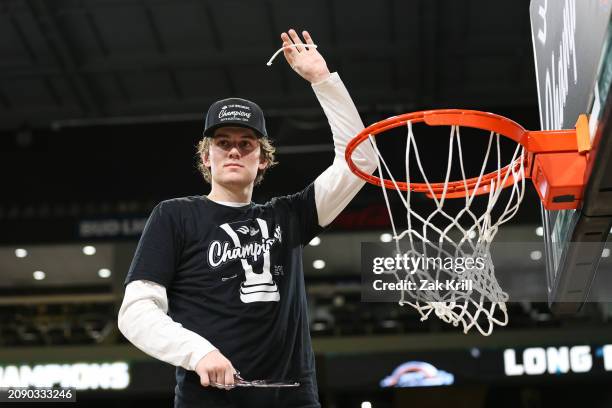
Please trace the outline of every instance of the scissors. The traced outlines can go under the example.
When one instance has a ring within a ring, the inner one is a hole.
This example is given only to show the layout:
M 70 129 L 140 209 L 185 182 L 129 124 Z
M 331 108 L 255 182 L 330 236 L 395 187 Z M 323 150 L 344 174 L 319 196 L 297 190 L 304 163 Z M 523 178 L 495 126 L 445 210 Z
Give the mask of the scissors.
M 264 388 L 269 387 L 297 387 L 301 384 L 299 382 L 287 381 L 256 380 L 248 381 L 242 378 L 239 373 L 234 373 L 234 385 L 224 385 L 217 383 L 213 382 L 210 384 L 219 388 L 230 389 L 237 387 L 260 387 Z

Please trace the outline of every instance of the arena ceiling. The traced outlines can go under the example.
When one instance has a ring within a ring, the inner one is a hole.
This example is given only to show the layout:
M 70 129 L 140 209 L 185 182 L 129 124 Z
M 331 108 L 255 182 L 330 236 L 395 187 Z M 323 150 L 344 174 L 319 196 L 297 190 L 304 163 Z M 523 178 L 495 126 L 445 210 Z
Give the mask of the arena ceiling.
M 289 28 L 309 30 L 332 70 L 340 72 L 366 124 L 406 111 L 445 107 L 477 108 L 507 115 L 529 128 L 539 128 L 537 98 L 527 0 L 383 0 L 379 1 L 311 0 L 306 2 L 227 0 L 222 2 L 201 0 L 8 0 L 0 2 L 0 181 L 4 190 L 0 197 L 0 220 L 4 237 L 22 229 L 35 238 L 54 229 L 39 227 L 39 220 L 88 219 L 129 214 L 146 215 L 157 201 L 178 196 L 206 194 L 207 188 L 195 168 L 194 147 L 201 136 L 203 113 L 212 101 L 232 95 L 258 101 L 266 113 L 268 128 L 278 147 L 280 164 L 255 191 L 255 202 L 303 188 L 331 163 L 333 155 L 329 126 L 308 84 L 287 66 L 281 55 L 270 68 L 265 63 L 280 45 L 279 33 Z M 536 195 L 530 187 L 518 222 L 538 223 L 539 207 Z M 372 187 L 359 194 L 354 204 L 361 208 L 382 203 L 379 191 Z M 424 161 L 435 165 L 440 156 L 436 146 L 424 155 Z
M 36 128 L 92 125 L 102 123 L 143 123 L 159 121 L 197 121 L 212 100 L 232 95 L 251 98 L 259 102 L 269 116 L 288 116 L 320 112 L 308 86 L 289 69 L 281 57 L 269 68 L 265 63 L 280 45 L 279 33 L 290 28 L 309 30 L 333 69 L 339 71 L 362 111 L 403 111 L 435 106 L 533 107 L 537 104 L 527 0 L 488 1 L 484 0 L 392 0 L 370 1 L 338 0 L 310 0 L 306 2 L 228 0 L 221 2 L 202 0 L 8 0 L 0 3 L 0 130 L 14 130 L 24 125 Z

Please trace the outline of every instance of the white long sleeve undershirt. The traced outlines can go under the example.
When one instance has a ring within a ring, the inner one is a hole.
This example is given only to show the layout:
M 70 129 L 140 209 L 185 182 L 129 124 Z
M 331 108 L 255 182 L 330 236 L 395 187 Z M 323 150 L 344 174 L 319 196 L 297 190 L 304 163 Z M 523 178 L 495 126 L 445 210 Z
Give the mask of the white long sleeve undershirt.
M 174 321 L 167 315 L 168 305 L 166 290 L 163 286 L 153 282 L 142 280 L 138 280 L 129 283 L 126 287 L 124 298 L 119 312 L 118 321 L 119 329 L 127 339 L 144 352 L 160 360 L 193 371 L 200 359 L 210 352 L 216 349 L 208 340 Z M 348 204 L 365 183 L 351 172 L 344 158 L 345 149 L 351 138 L 361 131 L 364 127 L 353 101 L 337 73 L 333 73 L 327 79 L 312 86 L 328 120 L 333 134 L 335 156 L 333 162 L 315 181 L 315 196 L 319 225 L 324 227 L 330 224 Z M 353 160 L 358 167 L 370 174 L 376 167 L 376 154 L 368 140 L 353 152 Z

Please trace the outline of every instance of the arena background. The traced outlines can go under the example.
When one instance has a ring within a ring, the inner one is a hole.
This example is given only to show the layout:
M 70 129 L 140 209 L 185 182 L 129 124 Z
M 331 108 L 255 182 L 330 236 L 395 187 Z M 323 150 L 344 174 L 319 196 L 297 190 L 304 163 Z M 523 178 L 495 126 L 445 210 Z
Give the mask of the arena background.
M 308 84 L 292 72 L 281 57 L 269 68 L 264 63 L 280 45 L 279 34 L 290 28 L 309 30 L 332 71 L 339 71 L 366 124 L 400 113 L 432 108 L 461 107 L 496 112 L 515 119 L 528 128 L 540 128 L 529 16 L 529 1 L 440 0 L 382 1 L 311 0 L 303 2 L 175 0 L 33 0 L 0 2 L 0 379 L 6 383 L 17 367 L 68 365 L 90 379 L 77 394 L 78 405 L 91 407 L 170 406 L 173 395 L 173 368 L 141 353 L 123 338 L 115 325 L 126 273 L 147 215 L 159 200 L 180 196 L 206 194 L 208 188 L 195 168 L 195 146 L 201 135 L 203 113 L 212 101 L 234 95 L 258 101 L 266 114 L 269 132 L 278 147 L 280 165 L 269 173 L 253 195 L 256 202 L 303 188 L 331 163 L 333 152 L 329 127 Z M 321 399 L 323 407 L 558 407 L 573 406 L 604 407 L 611 406 L 612 330 L 609 303 L 587 303 L 580 314 L 569 319 L 552 316 L 544 302 L 510 303 L 510 324 L 486 338 L 476 333 L 467 334 L 434 318 L 422 323 L 414 310 L 394 304 L 360 302 L 360 242 L 377 241 L 390 227 L 379 189 L 368 186 L 305 254 L 305 270 Z M 539 252 L 540 210 L 536 193 L 529 187 L 520 212 L 506 231 L 523 241 L 534 241 L 533 252 L 507 258 L 499 267 L 500 271 L 528 273 L 545 285 L 544 262 Z M 454 384 L 442 387 L 381 389 L 379 382 L 401 364 L 410 361 L 424 361 L 454 375 Z M 566 363 L 540 359 L 541 353 L 572 356 Z M 423 159 L 432 166 L 439 160 L 435 147 Z M 529 366 L 529 359 L 548 362 L 545 371 Z M 602 261 L 599 275 L 612 271 L 608 257 Z M 320 270 L 312 265 L 317 259 L 326 263 Z

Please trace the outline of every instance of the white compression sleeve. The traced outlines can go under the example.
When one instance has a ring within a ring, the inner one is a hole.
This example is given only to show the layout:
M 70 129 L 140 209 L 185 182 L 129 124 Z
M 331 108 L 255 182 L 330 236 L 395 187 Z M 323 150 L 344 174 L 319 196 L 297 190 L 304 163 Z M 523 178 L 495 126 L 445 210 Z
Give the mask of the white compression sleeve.
M 319 225 L 324 227 L 331 223 L 349 203 L 363 186 L 365 182 L 351 172 L 344 158 L 345 150 L 348 142 L 364 128 L 361 118 L 347 90 L 337 73 L 333 73 L 327 79 L 312 86 L 328 120 L 333 134 L 335 157 L 332 165 L 323 172 L 315 181 L 315 198 L 318 214 Z M 376 169 L 376 154 L 369 141 L 364 141 L 353 153 L 352 157 L 355 164 L 364 171 L 371 173 Z
M 168 303 L 165 287 L 153 282 L 142 280 L 138 280 L 129 283 L 126 287 L 124 298 L 118 316 L 118 325 L 121 332 L 131 343 L 144 352 L 160 360 L 193 371 L 201 358 L 216 348 L 204 338 L 194 332 L 184 328 L 167 315 Z

